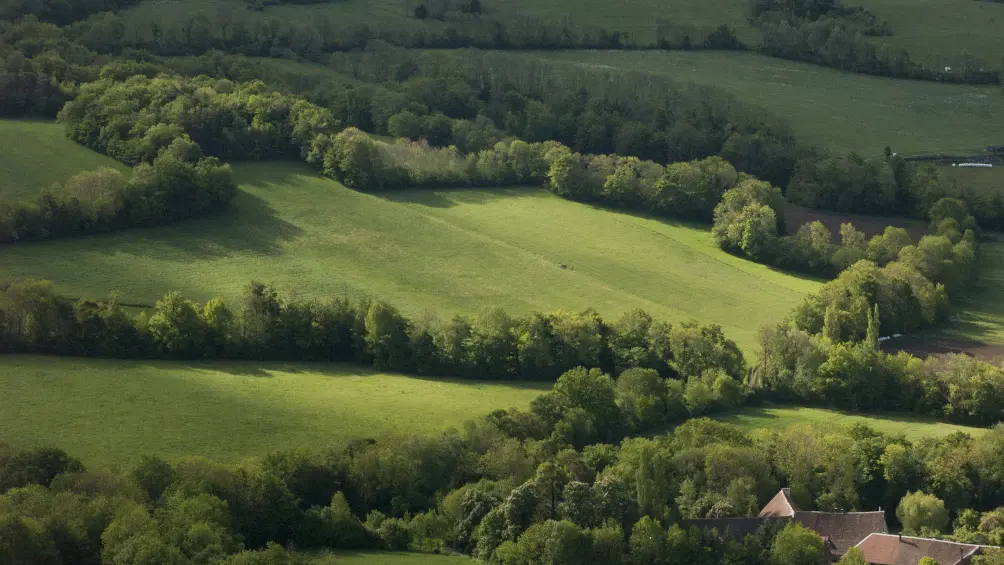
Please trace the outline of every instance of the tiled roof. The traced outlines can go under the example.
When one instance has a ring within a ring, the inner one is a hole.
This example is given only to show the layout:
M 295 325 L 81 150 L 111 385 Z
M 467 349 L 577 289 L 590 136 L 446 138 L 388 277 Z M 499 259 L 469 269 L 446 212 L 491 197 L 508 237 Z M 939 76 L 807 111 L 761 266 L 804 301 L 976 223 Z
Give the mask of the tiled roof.
M 839 513 L 822 512 L 796 511 L 793 519 L 806 527 L 815 531 L 832 542 L 834 555 L 842 555 L 851 547 L 856 545 L 873 533 L 884 533 L 888 531 L 885 519 L 885 515 L 883 511 L 871 512 Z
M 796 512 L 800 510 L 790 497 L 790 489 L 783 487 L 764 507 L 758 515 L 762 517 L 792 517 Z
M 875 565 L 917 565 L 923 557 L 931 557 L 941 565 L 956 565 L 981 551 L 984 546 L 965 544 L 934 539 L 886 534 L 872 534 L 855 546 L 860 549 L 866 562 Z

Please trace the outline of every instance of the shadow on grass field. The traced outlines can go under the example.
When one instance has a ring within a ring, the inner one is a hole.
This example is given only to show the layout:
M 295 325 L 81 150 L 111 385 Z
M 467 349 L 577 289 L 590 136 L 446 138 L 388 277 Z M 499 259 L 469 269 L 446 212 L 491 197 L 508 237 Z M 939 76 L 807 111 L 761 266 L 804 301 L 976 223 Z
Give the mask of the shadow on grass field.
M 549 387 L 546 383 L 483 382 L 413 377 L 383 373 L 345 365 L 235 362 L 193 363 L 106 360 L 24 356 L 0 356 L 0 441 L 60 446 L 89 465 L 129 464 L 145 454 L 173 458 L 196 455 L 227 464 L 279 450 L 337 448 L 349 439 L 407 434 L 433 435 L 499 408 L 527 407 L 530 401 Z
M 846 413 L 828 409 L 778 405 L 768 405 L 743 408 L 731 413 L 716 415 L 714 419 L 732 424 L 746 431 L 761 428 L 782 430 L 792 425 L 801 424 L 815 425 L 827 427 L 865 424 L 880 432 L 891 435 L 904 435 L 907 439 L 914 441 L 927 437 L 942 437 L 957 432 L 964 432 L 975 436 L 985 433 L 986 429 L 939 422 L 935 419 L 908 414 L 866 414 Z
M 946 353 L 961 352 L 992 361 L 1004 359 L 1004 241 L 998 233 L 993 240 L 982 242 L 977 255 L 978 267 L 976 280 L 959 301 L 954 315 L 946 325 L 940 328 L 907 336 L 886 342 L 885 347 L 891 350 L 903 350 L 919 356 Z
M 313 298 L 374 297 L 386 300 L 413 317 L 431 313 L 443 319 L 458 313 L 473 315 L 492 305 L 512 313 L 593 308 L 612 321 L 628 310 L 643 309 L 659 320 L 717 323 L 748 352 L 753 353 L 757 329 L 783 318 L 819 281 L 784 273 L 725 253 L 715 246 L 708 227 L 675 223 L 574 203 L 539 189 L 415 190 L 370 194 L 352 191 L 298 163 L 235 164 L 235 177 L 242 189 L 228 211 L 219 215 L 158 228 L 129 230 L 112 234 L 0 248 L 0 281 L 23 277 L 53 280 L 59 290 L 73 297 L 103 298 L 119 290 L 123 304 L 150 305 L 173 289 L 201 302 L 220 295 L 233 308 L 252 279 L 275 284 L 279 291 Z

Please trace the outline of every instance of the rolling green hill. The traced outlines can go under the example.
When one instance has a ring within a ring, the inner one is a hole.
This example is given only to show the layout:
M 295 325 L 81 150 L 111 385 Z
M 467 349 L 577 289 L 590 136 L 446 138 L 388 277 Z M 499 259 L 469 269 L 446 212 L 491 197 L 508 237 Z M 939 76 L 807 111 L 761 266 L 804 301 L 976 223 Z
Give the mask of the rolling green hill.
M 75 296 L 103 297 L 118 289 L 125 303 L 151 304 L 171 289 L 203 301 L 219 294 L 232 303 L 252 278 L 276 284 L 280 289 L 309 296 L 371 295 L 391 302 L 413 316 L 428 311 L 444 316 L 459 313 L 474 314 L 493 304 L 514 313 L 594 307 L 606 317 L 641 307 L 657 318 L 721 323 L 728 335 L 750 351 L 758 327 L 782 318 L 818 283 L 778 272 L 715 249 L 708 228 L 668 223 L 569 202 L 538 189 L 518 189 L 395 192 L 377 195 L 354 192 L 295 163 L 246 164 L 234 167 L 242 190 L 228 214 L 156 229 L 134 230 L 101 236 L 0 248 L 0 280 L 25 277 L 53 280 L 62 291 Z
M 62 126 L 54 122 L 27 120 L 0 120 L 0 136 L 5 140 L 0 161 L 0 199 L 20 200 L 34 196 L 56 183 L 61 183 L 78 173 L 103 167 L 111 167 L 126 172 L 128 168 L 114 160 L 75 143 L 65 137 Z
M 524 407 L 546 387 L 522 383 L 482 383 L 407 377 L 336 365 L 142 362 L 0 355 L 0 390 L 4 390 L 0 415 L 0 441 L 26 445 L 53 445 L 62 447 L 88 464 L 127 464 L 148 453 L 170 458 L 195 455 L 227 464 L 278 450 L 302 448 L 316 451 L 355 438 L 417 433 L 435 434 L 498 408 Z
M 681 82 L 691 82 L 720 87 L 743 101 L 757 104 L 774 114 L 786 118 L 799 140 L 842 152 L 855 151 L 863 155 L 880 154 L 887 145 L 899 153 L 979 153 L 988 145 L 1004 143 L 1000 117 L 1004 112 L 1004 96 L 1000 88 L 890 79 L 839 71 L 825 67 L 782 60 L 744 52 L 574 51 L 557 51 L 536 54 L 552 60 L 666 74 Z

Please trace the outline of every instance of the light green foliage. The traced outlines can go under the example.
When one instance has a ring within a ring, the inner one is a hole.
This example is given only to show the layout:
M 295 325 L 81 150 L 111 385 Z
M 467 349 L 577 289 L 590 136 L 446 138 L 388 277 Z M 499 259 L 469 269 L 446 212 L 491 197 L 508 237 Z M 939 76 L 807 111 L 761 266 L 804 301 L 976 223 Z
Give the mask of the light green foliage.
M 779 189 L 765 182 L 746 177 L 740 180 L 736 186 L 725 192 L 720 203 L 715 207 L 713 235 L 719 247 L 735 252 L 740 252 L 759 262 L 771 261 L 776 250 L 776 239 L 780 230 L 784 225 L 784 198 Z
M 926 532 L 943 532 L 948 525 L 949 517 L 943 501 L 932 495 L 917 491 L 906 495 L 901 501 L 895 512 L 907 533 L 922 534 Z
M 866 565 L 862 552 L 856 547 L 851 547 L 840 559 L 838 562 L 839 565 Z
M 85 360 L 10 356 L 0 358 L 0 384 L 4 391 L 4 410 L 0 412 L 0 425 L 12 438 L 29 445 L 64 442 L 70 429 L 75 452 L 88 464 L 131 461 L 146 453 L 169 459 L 192 454 L 223 462 L 232 462 L 278 450 L 333 445 L 352 438 L 395 434 L 402 431 L 433 434 L 493 409 L 527 405 L 541 390 L 533 385 L 425 380 L 340 366 L 327 367 L 244 363 L 186 363 Z
M 60 562 L 59 554 L 50 535 L 42 525 L 36 520 L 15 515 L 0 514 L 0 563 L 15 565 L 31 563 L 41 565 L 55 565 Z
M 327 298 L 340 295 L 381 297 L 411 316 L 430 310 L 446 319 L 453 313 L 479 313 L 488 301 L 512 313 L 595 307 L 607 320 L 640 307 L 661 321 L 696 319 L 722 324 L 725 334 L 746 348 L 753 346 L 756 329 L 781 318 L 817 283 L 785 274 L 717 250 L 705 229 L 595 209 L 534 190 L 511 189 L 442 191 L 427 190 L 393 193 L 388 199 L 355 192 L 293 164 L 248 164 L 235 167 L 236 178 L 243 186 L 230 211 L 221 216 L 156 229 L 0 249 L 0 280 L 25 276 L 56 281 L 57 288 L 73 296 L 104 298 L 113 290 L 122 290 L 122 303 L 151 305 L 172 289 L 199 303 L 220 295 L 233 306 L 251 278 L 276 284 L 280 291 Z
M 792 523 L 785 527 L 774 540 L 770 557 L 772 565 L 818 565 L 824 562 L 824 552 L 823 541 L 817 533 L 796 523 Z
M 536 55 L 548 59 L 670 75 L 676 80 L 720 87 L 744 101 L 758 104 L 774 114 L 786 117 L 798 139 L 844 153 L 854 151 L 864 155 L 880 155 L 886 145 L 901 153 L 932 152 L 959 153 L 978 152 L 998 139 L 999 122 L 992 118 L 1004 112 L 1004 100 L 996 88 L 889 79 L 844 72 L 824 67 L 782 60 L 751 53 L 700 51 L 579 51 L 548 52 Z M 1004 4 L 978 2 L 962 5 L 938 1 L 939 13 L 991 11 L 1004 12 Z M 956 27 L 950 29 L 951 38 L 968 37 L 973 24 L 995 29 L 1004 18 L 1002 13 L 995 25 L 981 15 L 961 26 L 967 33 L 956 34 Z M 868 0 L 864 4 L 879 2 L 900 4 L 898 14 L 928 14 L 928 4 L 921 10 L 900 0 Z M 895 29 L 905 37 L 912 35 L 909 25 Z M 1004 53 L 1003 46 L 988 53 Z M 878 41 L 895 40 L 896 35 Z M 889 19 L 889 12 L 879 15 Z M 1000 42 L 1000 33 L 993 32 Z

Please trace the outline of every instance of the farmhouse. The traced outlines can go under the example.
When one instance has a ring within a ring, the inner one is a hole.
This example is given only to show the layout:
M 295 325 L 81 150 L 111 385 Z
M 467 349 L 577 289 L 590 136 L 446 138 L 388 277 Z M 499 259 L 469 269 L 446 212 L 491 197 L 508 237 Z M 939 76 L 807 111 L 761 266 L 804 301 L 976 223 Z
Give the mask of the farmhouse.
M 888 531 L 886 525 L 884 511 L 847 513 L 802 511 L 791 498 L 789 489 L 783 488 L 764 507 L 757 517 L 684 520 L 681 525 L 686 528 L 693 526 L 703 529 L 715 529 L 736 539 L 740 539 L 754 532 L 763 525 L 772 522 L 782 522 L 795 521 L 816 532 L 823 538 L 829 560 L 834 561 L 840 558 L 850 547 L 854 547 L 870 536 L 877 533 L 884 534 Z
M 829 561 L 836 561 L 852 547 L 857 547 L 862 553 L 865 561 L 872 565 L 917 565 L 923 557 L 931 557 L 941 565 L 968 565 L 973 557 L 990 546 L 958 543 L 934 539 L 888 534 L 883 511 L 846 513 L 802 511 L 791 498 L 789 489 L 783 488 L 767 503 L 757 517 L 723 518 L 684 520 L 680 525 L 685 528 L 694 527 L 709 530 L 714 529 L 737 540 L 754 533 L 762 526 L 769 523 L 795 521 L 816 532 L 822 537 Z
M 934 539 L 878 533 L 873 533 L 856 545 L 861 551 L 865 561 L 873 565 L 916 565 L 924 557 L 931 557 L 941 565 L 967 565 L 973 557 L 980 554 L 987 546 L 959 543 Z

